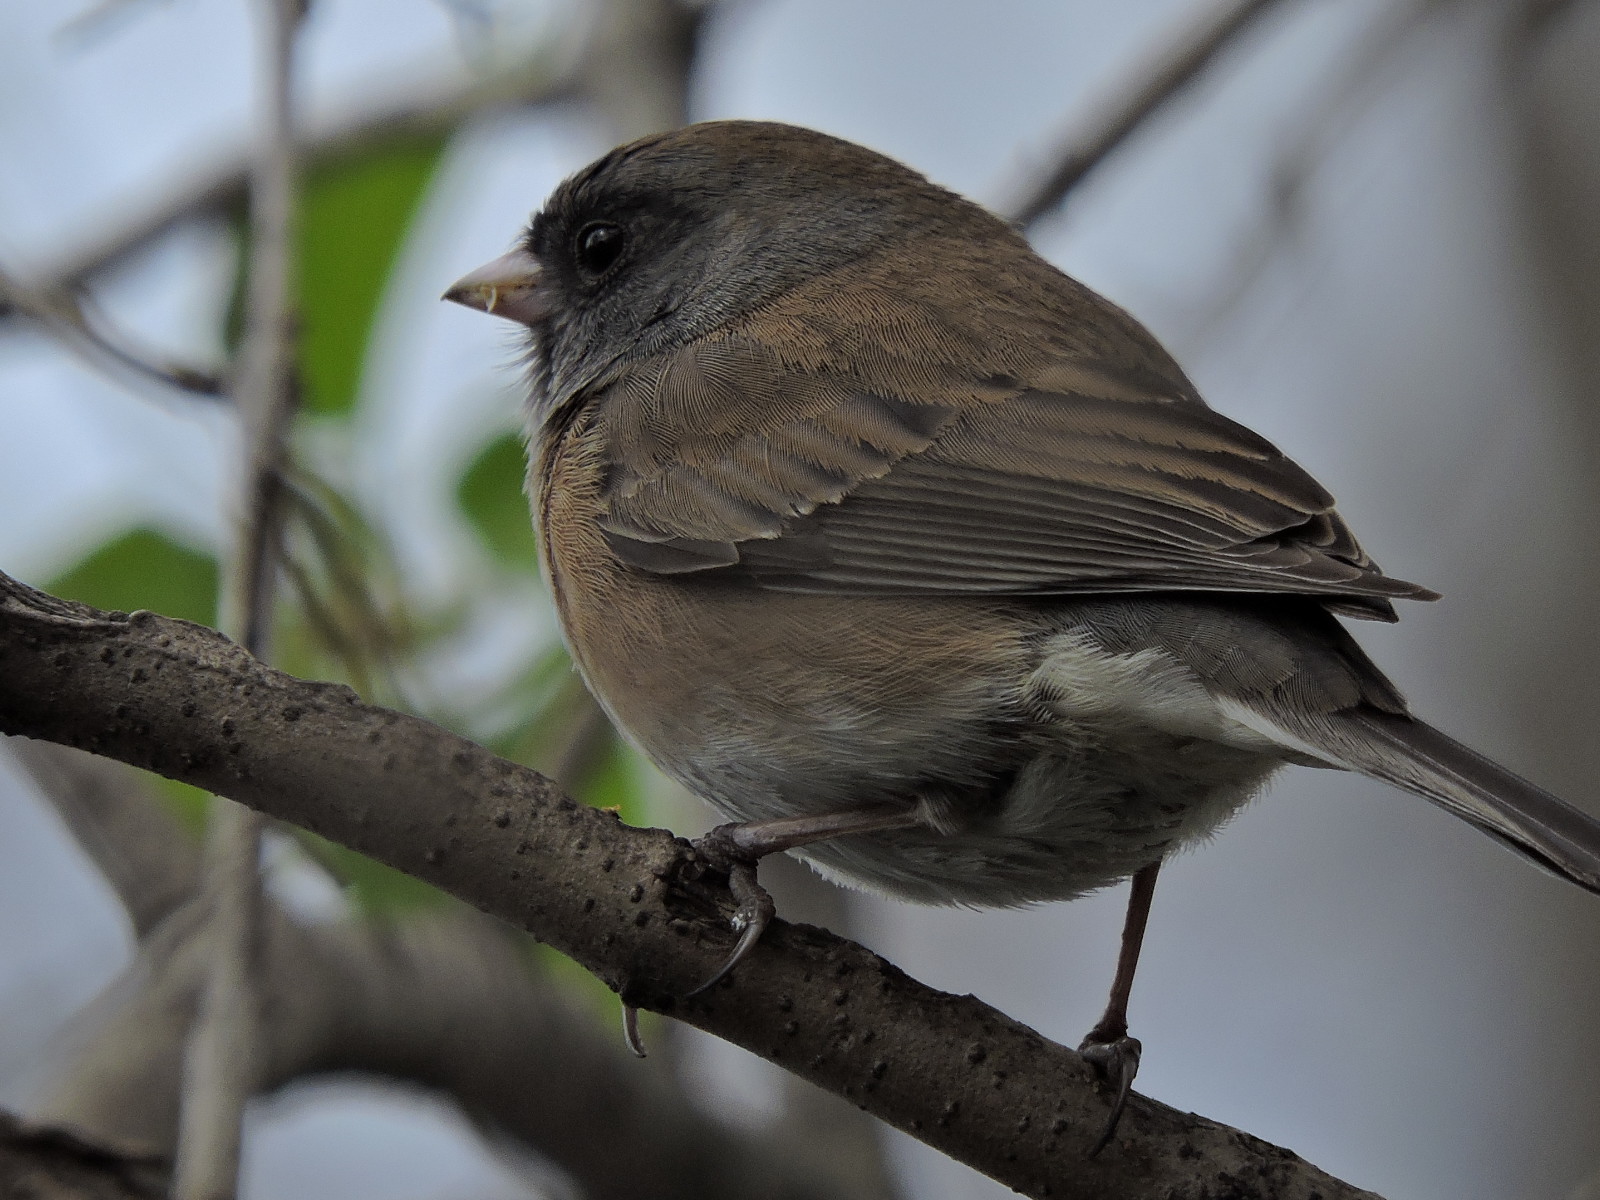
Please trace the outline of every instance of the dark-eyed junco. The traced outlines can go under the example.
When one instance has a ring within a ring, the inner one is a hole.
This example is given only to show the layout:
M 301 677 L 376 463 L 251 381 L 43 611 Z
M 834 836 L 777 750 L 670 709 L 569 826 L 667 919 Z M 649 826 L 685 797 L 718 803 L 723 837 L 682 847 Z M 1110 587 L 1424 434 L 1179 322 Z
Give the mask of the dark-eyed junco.
M 828 877 L 907 900 L 988 906 L 1068 899 L 1133 875 L 1134 895 L 1109 1008 L 1083 1045 L 1125 1097 L 1139 1053 L 1126 1028 L 1126 999 L 1158 864 L 1175 849 L 1214 830 L 1286 762 L 1358 771 L 1426 797 L 1562 876 L 1600 892 L 1600 823 L 1420 722 L 1333 615 L 1395 620 L 1391 600 L 1434 595 L 1379 572 L 1335 512 L 1331 495 L 1267 441 L 1207 407 L 1163 348 L 1132 317 L 1049 265 L 1005 222 L 877 153 L 815 132 L 772 123 L 718 121 L 644 139 L 612 151 L 559 186 L 513 252 L 459 281 L 447 298 L 527 324 L 534 339 L 530 492 L 548 577 L 575 662 L 616 722 L 657 764 L 734 820 L 706 842 L 730 866 L 748 949 L 771 910 L 752 873 L 761 854 L 794 849 Z

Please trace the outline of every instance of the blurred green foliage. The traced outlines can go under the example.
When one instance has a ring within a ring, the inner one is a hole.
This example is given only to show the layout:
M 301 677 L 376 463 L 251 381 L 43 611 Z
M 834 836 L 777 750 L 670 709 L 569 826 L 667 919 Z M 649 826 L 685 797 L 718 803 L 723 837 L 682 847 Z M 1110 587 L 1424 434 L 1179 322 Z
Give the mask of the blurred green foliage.
M 518 436 L 507 432 L 491 441 L 472 461 L 461 478 L 456 494 L 459 505 L 486 547 L 501 565 L 524 571 L 537 571 L 537 548 L 523 489 L 527 468 L 523 440 Z
M 129 611 L 145 609 L 208 625 L 215 625 L 220 571 L 213 556 L 181 544 L 162 532 L 138 527 L 114 537 L 45 585 L 50 592 L 107 609 Z M 182 824 L 197 836 L 203 831 L 210 796 L 196 787 L 157 777 L 158 789 Z
M 445 146 L 442 137 L 387 145 L 358 157 L 341 159 L 315 168 L 305 177 L 301 211 L 299 275 L 302 402 L 307 411 L 328 414 L 346 413 L 354 404 L 378 307 L 404 239 Z
M 496 565 L 492 573 L 460 578 L 456 594 L 420 608 L 409 594 L 379 520 L 345 484 L 296 461 L 287 484 L 284 569 L 272 653 L 275 664 L 299 676 L 346 681 L 370 699 L 418 712 L 488 745 L 498 753 L 549 772 L 559 770 L 572 794 L 636 821 L 644 817 L 638 760 L 614 736 L 559 645 L 538 646 L 464 703 L 434 695 L 428 662 L 462 640 L 505 595 L 530 596 L 538 557 L 523 489 L 526 465 L 522 440 L 509 431 L 493 437 L 468 461 L 454 487 L 456 505 Z M 304 408 L 336 440 L 352 419 L 382 296 L 441 154 L 442 139 L 399 142 L 312 168 L 303 181 L 299 274 L 299 360 Z M 216 559 L 153 529 L 122 531 L 47 585 L 58 594 L 124 612 L 143 608 L 214 625 L 220 576 Z M 447 902 L 434 888 L 322 839 L 301 833 L 305 850 L 343 882 L 358 910 L 385 917 Z M 210 797 L 197 789 L 163 780 L 159 786 L 180 819 L 198 835 L 204 825 Z M 244 252 L 227 319 L 230 344 L 237 344 Z M 596 986 L 576 967 L 572 977 Z
M 304 831 L 296 831 L 301 845 L 343 884 L 348 897 L 360 911 L 368 915 L 387 918 L 421 910 L 440 908 L 450 903 L 449 897 L 435 887 L 317 835 Z
M 200 788 L 160 776 L 150 776 L 148 780 L 155 785 L 164 801 L 167 809 L 197 841 L 203 836 L 213 800 L 211 794 Z
M 436 169 L 446 143 L 442 137 L 397 140 L 354 155 L 317 164 L 302 179 L 298 256 L 296 262 L 298 293 L 298 350 L 302 409 L 316 414 L 347 414 L 354 406 L 378 309 L 405 238 Z M 236 351 L 241 334 L 250 240 L 247 212 L 241 204 L 230 213 L 239 248 L 239 266 L 223 320 L 225 344 Z
M 640 825 L 647 823 L 648 817 L 643 804 L 643 789 L 640 778 L 640 761 L 633 750 L 608 730 L 603 746 L 591 771 L 572 786 L 578 798 L 596 807 L 616 810 L 624 823 Z
M 183 545 L 160 531 L 138 527 L 115 537 L 45 585 L 52 593 L 110 610 L 133 611 L 145 609 L 208 625 L 215 624 L 219 575 L 215 557 Z

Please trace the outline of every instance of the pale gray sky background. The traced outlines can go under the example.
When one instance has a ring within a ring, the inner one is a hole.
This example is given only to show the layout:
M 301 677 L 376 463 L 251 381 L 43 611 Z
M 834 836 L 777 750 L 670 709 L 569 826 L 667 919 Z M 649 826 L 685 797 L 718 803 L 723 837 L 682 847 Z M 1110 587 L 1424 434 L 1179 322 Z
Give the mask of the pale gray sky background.
M 1138 315 L 1172 346 L 1213 405 L 1274 439 L 1330 487 L 1365 546 L 1393 573 L 1443 590 L 1443 604 L 1408 607 L 1401 627 L 1356 630 L 1425 716 L 1593 809 L 1593 703 L 1546 719 L 1523 702 L 1563 668 L 1543 616 L 1565 579 L 1539 531 L 1582 527 L 1587 476 L 1554 398 L 1517 208 L 1510 120 L 1481 52 L 1487 23 L 1470 5 L 1404 40 L 1359 87 L 1309 179 L 1299 222 L 1273 235 L 1272 171 L 1339 91 L 1365 35 L 1394 5 L 1377 0 L 1290 0 L 1189 97 L 1138 137 L 1041 234 L 1042 251 Z M 1565 1200 L 1599 1168 L 1600 902 L 1545 878 L 1422 802 L 1344 775 L 1294 770 L 1220 836 L 1163 873 L 1134 1002 L 1133 1029 L 1146 1045 L 1140 1090 L 1290 1146 L 1324 1168 L 1396 1200 Z M 763 116 L 812 125 L 874 145 L 991 204 L 1040 166 L 1055 134 L 1198 10 L 1189 0 L 743 0 L 716 19 L 694 101 L 696 117 Z M 140 2 L 90 40 L 58 35 L 78 7 L 0 0 L 0 259 L 12 270 L 46 272 L 94 230 L 241 136 L 249 97 L 249 23 L 242 0 Z M 451 482 L 486 430 L 515 420 L 517 377 L 506 332 L 435 297 L 459 273 L 502 251 L 553 183 L 607 146 L 603 132 L 570 110 L 480 123 L 454 144 L 386 298 L 356 446 L 329 446 L 387 518 L 421 587 L 453 571 Z M 227 425 L 200 405 L 150 402 L 81 369 L 32 332 L 0 329 L 0 569 L 40 580 L 127 524 L 153 521 L 201 544 L 217 538 Z M 114 971 L 127 948 L 112 901 L 12 775 L 0 773 L 0 1102 L 20 1103 L 43 1036 Z M 1122 891 L 1025 912 L 967 913 L 867 902 L 864 940 L 918 977 L 954 992 L 973 992 L 1052 1037 L 1075 1045 L 1102 1005 L 1121 921 Z M 512 1184 L 432 1101 L 322 1088 L 259 1107 L 248 1161 L 248 1200 L 497 1196 Z M 506 0 L 318 0 L 302 48 L 309 111 L 475 69 L 561 20 L 566 6 Z M 222 232 L 183 229 L 106 285 L 103 307 L 150 344 L 214 356 L 214 311 L 229 281 Z M 916 1197 L 1009 1195 L 904 1138 L 895 1141 Z M 768 1077 L 723 1049 L 708 1068 L 733 1095 L 760 1095 Z M 1271 253 L 1238 304 L 1223 301 L 1263 235 Z M 544 619 L 509 614 L 506 637 L 549 636 Z M 493 38 L 459 14 L 486 12 Z

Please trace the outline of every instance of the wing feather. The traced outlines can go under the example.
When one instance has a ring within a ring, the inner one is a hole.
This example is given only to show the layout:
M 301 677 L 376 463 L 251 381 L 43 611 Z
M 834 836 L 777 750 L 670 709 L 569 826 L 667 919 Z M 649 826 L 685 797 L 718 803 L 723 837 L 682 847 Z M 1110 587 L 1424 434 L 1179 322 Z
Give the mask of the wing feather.
M 810 592 L 1046 595 L 1185 590 L 1293 593 L 1321 596 L 1336 610 L 1393 619 L 1390 597 L 1431 598 L 1425 589 L 1381 574 L 1334 511 L 1332 496 L 1270 443 L 1201 403 L 1177 373 L 1120 369 L 1043 343 L 1013 370 L 997 370 L 974 331 L 955 331 L 912 295 L 877 297 L 861 326 L 816 327 L 784 317 L 758 337 L 741 330 L 698 342 L 634 368 L 597 398 L 595 411 L 608 460 L 601 524 L 618 557 L 641 571 L 717 578 L 772 589 Z M 823 360 L 848 363 L 849 372 L 824 370 Z M 945 353 L 917 353 L 932 341 Z

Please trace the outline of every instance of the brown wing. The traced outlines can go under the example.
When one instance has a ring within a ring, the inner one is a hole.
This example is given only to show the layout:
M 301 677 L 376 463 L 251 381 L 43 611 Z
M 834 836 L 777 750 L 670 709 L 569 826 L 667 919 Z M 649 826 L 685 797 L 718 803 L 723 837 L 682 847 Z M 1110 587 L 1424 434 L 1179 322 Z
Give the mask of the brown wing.
M 700 342 L 631 372 L 600 397 L 595 412 L 609 460 L 602 525 L 617 556 L 637 569 L 664 574 L 694 574 L 778 590 L 870 594 L 1056 594 L 1188 590 L 1310 594 L 1357 615 L 1393 618 L 1388 597 L 1432 597 L 1424 588 L 1382 576 L 1334 512 L 1332 497 L 1270 443 L 1202 404 L 1175 376 L 1100 366 L 1033 341 L 1028 363 L 1014 374 L 991 370 L 994 347 L 973 345 L 917 356 L 917 336 L 874 340 L 870 329 L 838 354 L 786 345 L 781 336 L 734 334 Z M 872 315 L 882 325 L 901 301 L 878 296 Z M 928 322 L 927 310 L 907 303 L 900 315 Z M 822 367 L 829 359 L 852 364 L 849 375 Z
M 883 476 L 895 463 L 928 448 L 956 412 L 954 403 L 908 401 L 874 394 L 848 378 L 791 369 L 761 342 L 733 338 L 700 342 L 629 373 L 602 396 L 596 414 L 608 459 L 602 523 L 619 555 L 636 567 L 665 574 L 735 566 L 749 546 L 782 537 L 798 518 L 843 501 L 865 481 Z

